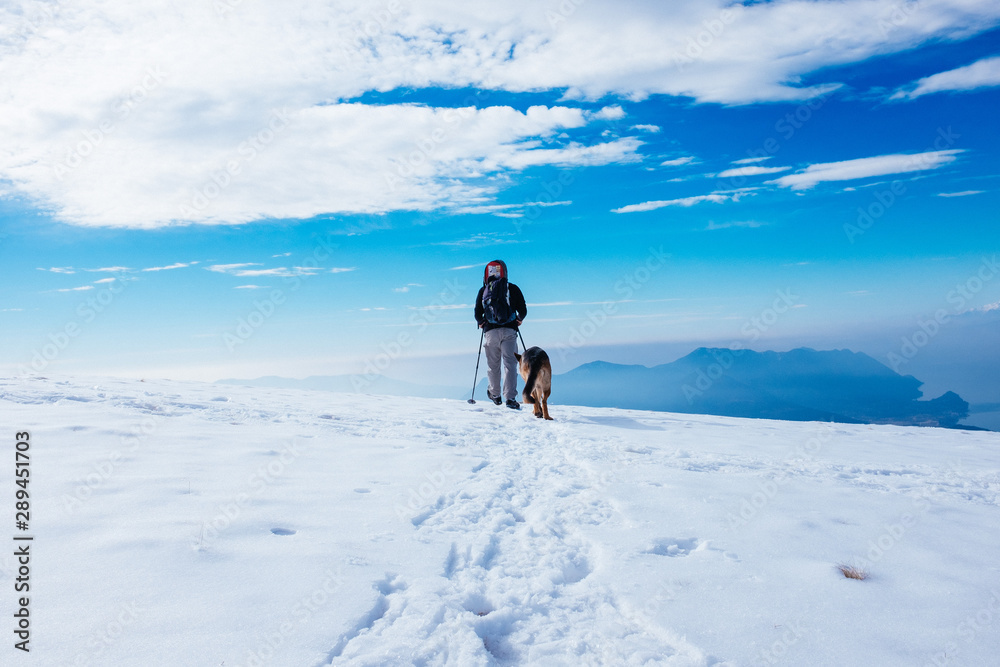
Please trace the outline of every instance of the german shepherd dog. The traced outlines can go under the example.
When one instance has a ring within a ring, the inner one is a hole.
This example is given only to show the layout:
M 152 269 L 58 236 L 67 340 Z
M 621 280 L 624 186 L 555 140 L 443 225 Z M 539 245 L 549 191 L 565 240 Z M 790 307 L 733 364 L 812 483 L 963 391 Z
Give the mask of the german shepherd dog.
M 551 420 L 547 407 L 547 399 L 550 395 L 552 374 L 550 361 L 546 352 L 538 347 L 532 347 L 525 350 L 523 355 L 514 353 L 519 365 L 519 373 L 525 382 L 522 393 L 523 402 L 533 404 L 533 413 L 535 417 Z

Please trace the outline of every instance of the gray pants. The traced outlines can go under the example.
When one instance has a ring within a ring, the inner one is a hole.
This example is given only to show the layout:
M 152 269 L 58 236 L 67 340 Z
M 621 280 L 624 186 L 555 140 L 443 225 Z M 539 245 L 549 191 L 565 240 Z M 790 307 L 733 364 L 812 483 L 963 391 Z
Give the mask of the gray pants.
M 503 392 L 502 397 L 506 400 L 516 399 L 517 389 L 517 362 L 514 356 L 517 350 L 517 334 L 514 329 L 506 328 L 498 328 L 486 332 L 484 336 L 484 347 L 488 364 L 489 393 L 494 396 L 500 396 L 501 365 L 503 361 L 504 379 Z

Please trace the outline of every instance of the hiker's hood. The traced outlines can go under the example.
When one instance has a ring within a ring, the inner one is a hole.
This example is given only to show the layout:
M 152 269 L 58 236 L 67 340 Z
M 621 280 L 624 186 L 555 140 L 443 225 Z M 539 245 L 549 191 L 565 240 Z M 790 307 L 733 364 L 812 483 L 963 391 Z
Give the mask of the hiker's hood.
M 487 264 L 484 270 L 484 278 L 483 285 L 487 284 L 489 277 L 489 273 L 490 267 L 496 265 L 500 267 L 500 278 L 508 278 L 507 268 L 505 262 L 499 259 L 491 261 Z

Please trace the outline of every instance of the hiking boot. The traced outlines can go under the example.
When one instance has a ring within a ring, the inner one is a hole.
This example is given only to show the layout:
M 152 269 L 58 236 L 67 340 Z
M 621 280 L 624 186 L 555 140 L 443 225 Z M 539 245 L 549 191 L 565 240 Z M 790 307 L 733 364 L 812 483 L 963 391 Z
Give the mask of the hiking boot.
M 488 389 L 487 391 L 487 395 L 489 399 L 493 401 L 496 405 L 501 405 L 502 401 L 502 400 L 500 396 L 492 395 Z
M 506 407 L 517 410 L 521 409 L 520 408 L 520 404 L 514 399 L 510 399 L 506 401 Z

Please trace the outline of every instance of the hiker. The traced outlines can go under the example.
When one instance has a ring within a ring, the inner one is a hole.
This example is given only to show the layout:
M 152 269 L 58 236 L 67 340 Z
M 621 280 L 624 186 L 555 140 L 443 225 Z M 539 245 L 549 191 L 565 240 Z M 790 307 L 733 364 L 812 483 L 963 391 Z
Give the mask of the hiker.
M 507 267 L 503 261 L 495 260 L 487 264 L 484 273 L 484 283 L 476 298 L 475 315 L 477 323 L 484 331 L 483 337 L 488 367 L 488 385 L 487 396 L 498 406 L 505 400 L 507 408 L 520 409 L 520 405 L 515 399 L 517 391 L 516 386 L 518 373 L 516 360 L 518 328 L 526 316 L 527 310 L 523 294 L 517 285 L 508 282 Z M 501 399 L 501 361 L 503 366 L 504 383 Z

